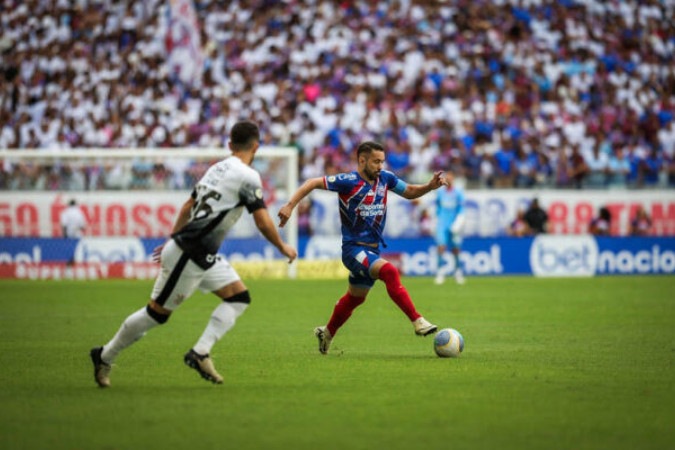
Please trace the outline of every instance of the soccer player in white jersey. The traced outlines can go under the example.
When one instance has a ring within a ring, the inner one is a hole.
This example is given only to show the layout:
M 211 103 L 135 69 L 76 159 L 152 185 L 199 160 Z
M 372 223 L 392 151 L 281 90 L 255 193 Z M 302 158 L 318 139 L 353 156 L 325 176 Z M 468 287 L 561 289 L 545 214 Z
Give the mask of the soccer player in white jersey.
M 232 154 L 209 168 L 179 212 L 169 240 L 155 251 L 161 264 L 161 270 L 157 278 L 148 305 L 128 316 L 113 338 L 105 346 L 93 348 L 90 353 L 94 368 L 95 381 L 101 387 L 109 387 L 111 366 L 120 352 L 142 337 L 147 331 L 167 321 L 174 310 L 197 289 L 210 291 L 223 300 L 213 312 L 204 332 L 193 348 L 184 355 L 184 363 L 194 369 L 205 379 L 218 384 L 223 382 L 223 377 L 217 372 L 209 355 L 213 346 L 234 324 L 250 303 L 249 291 L 235 270 L 224 257 L 217 253 L 228 231 L 240 217 L 245 207 L 253 216 L 256 227 L 291 263 L 297 256 L 296 250 L 282 240 L 263 202 L 261 176 L 250 166 L 259 147 L 260 137 L 258 126 L 246 120 L 235 124 L 231 130 L 229 146 Z
M 440 285 L 444 283 L 447 268 L 444 262 L 444 256 L 446 249 L 450 249 L 454 259 L 454 274 L 457 284 L 464 284 L 463 268 L 459 255 L 463 238 L 463 230 L 465 221 L 464 206 L 464 191 L 454 181 L 454 174 L 450 170 L 445 173 L 446 187 L 437 191 L 436 208 L 437 223 L 435 240 L 437 245 L 438 261 L 435 283 Z

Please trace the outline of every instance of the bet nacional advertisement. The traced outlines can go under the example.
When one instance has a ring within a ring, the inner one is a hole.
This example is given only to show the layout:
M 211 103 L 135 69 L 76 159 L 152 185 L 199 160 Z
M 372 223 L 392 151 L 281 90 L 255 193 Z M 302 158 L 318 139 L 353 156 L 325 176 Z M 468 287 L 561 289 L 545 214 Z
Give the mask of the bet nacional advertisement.
M 501 237 L 497 238 L 466 238 L 460 256 L 467 276 L 531 275 L 542 277 L 587 277 L 603 275 L 633 275 L 638 274 L 675 275 L 675 237 L 614 237 L 598 238 L 588 235 L 541 235 L 534 238 Z M 0 238 L 0 278 L 37 279 L 103 279 L 108 278 L 151 279 L 156 276 L 159 266 L 151 261 L 152 250 L 164 239 L 127 237 L 86 237 L 78 240 L 55 238 Z M 286 277 L 286 263 L 270 244 L 261 238 L 227 239 L 220 250 L 242 274 L 265 277 Z M 435 273 L 438 265 L 438 257 L 434 243 L 430 238 L 389 238 L 381 255 L 397 265 L 405 276 L 428 276 Z M 300 258 L 297 273 L 298 278 L 338 278 L 346 276 L 346 272 L 339 262 L 340 255 L 339 241 L 317 237 L 299 240 Z M 452 270 L 454 263 L 450 254 L 445 254 L 441 260 L 447 270 Z

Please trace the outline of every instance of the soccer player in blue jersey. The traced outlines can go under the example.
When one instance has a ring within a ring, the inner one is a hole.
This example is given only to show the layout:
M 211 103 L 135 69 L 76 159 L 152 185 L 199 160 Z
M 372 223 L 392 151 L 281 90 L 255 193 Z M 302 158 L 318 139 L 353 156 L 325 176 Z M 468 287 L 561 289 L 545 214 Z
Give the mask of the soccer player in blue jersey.
M 437 172 L 427 184 L 422 185 L 408 184 L 391 172 L 384 170 L 385 150 L 381 144 L 369 140 L 360 144 L 357 149 L 358 170 L 352 172 L 309 179 L 303 183 L 286 204 L 279 210 L 280 227 L 284 226 L 298 203 L 315 189 L 325 189 L 338 193 L 342 238 L 342 262 L 350 272 L 348 290 L 335 306 L 327 325 L 318 327 L 314 331 L 319 341 L 319 351 L 323 354 L 327 353 L 332 340 L 341 326 L 348 320 L 355 308 L 362 304 L 376 280 L 383 280 L 390 297 L 411 322 L 417 335 L 425 336 L 435 332 L 437 328 L 418 313 L 406 289 L 401 283 L 399 272 L 395 266 L 380 256 L 380 244 L 384 245 L 383 234 L 386 217 L 387 195 L 391 191 L 407 199 L 418 198 L 444 185 L 445 181 L 441 172 Z
M 437 223 L 435 239 L 437 246 L 438 261 L 435 284 L 444 284 L 445 276 L 447 270 L 444 261 L 444 256 L 446 249 L 450 249 L 454 259 L 454 274 L 457 284 L 464 284 L 463 269 L 459 255 L 463 238 L 463 231 L 465 219 L 464 208 L 465 197 L 463 189 L 456 185 L 452 171 L 447 171 L 445 175 L 446 187 L 437 191 L 436 208 Z

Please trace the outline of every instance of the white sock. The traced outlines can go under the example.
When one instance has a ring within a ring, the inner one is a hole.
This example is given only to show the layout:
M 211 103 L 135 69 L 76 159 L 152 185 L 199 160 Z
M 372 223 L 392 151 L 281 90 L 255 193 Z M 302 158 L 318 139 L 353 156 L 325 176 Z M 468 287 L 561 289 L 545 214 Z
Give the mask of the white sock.
M 147 331 L 158 325 L 158 322 L 149 316 L 145 306 L 126 318 L 118 331 L 112 339 L 103 347 L 103 351 L 101 357 L 105 363 L 112 363 L 120 352 L 144 336 Z
M 249 304 L 236 302 L 234 303 L 228 303 L 222 302 L 214 309 L 207 326 L 202 335 L 193 349 L 197 353 L 201 355 L 205 355 L 210 353 L 212 348 L 218 340 L 233 327 L 237 319 L 245 310 Z

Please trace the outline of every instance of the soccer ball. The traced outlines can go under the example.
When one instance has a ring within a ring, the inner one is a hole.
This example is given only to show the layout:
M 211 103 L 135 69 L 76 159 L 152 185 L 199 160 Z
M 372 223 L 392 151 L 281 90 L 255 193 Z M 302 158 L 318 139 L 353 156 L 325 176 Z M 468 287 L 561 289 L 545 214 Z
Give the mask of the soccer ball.
M 450 328 L 445 328 L 437 332 L 434 338 L 434 350 L 439 357 L 459 357 L 464 347 L 464 340 L 462 335 L 457 330 Z

